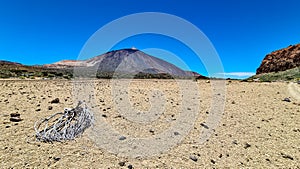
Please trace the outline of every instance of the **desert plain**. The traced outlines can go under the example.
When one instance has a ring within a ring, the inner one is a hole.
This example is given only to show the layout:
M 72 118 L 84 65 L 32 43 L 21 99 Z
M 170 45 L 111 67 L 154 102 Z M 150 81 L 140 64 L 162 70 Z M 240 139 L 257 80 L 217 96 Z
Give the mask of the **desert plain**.
M 181 111 L 187 113 L 196 111 L 197 115 L 191 123 L 193 127 L 186 133 L 176 132 L 170 138 L 183 137 L 180 141 L 165 151 L 149 156 L 134 157 L 127 154 L 111 151 L 100 144 L 102 135 L 92 127 L 86 130 L 81 137 L 68 141 L 48 143 L 36 141 L 34 126 L 36 121 L 43 119 L 53 114 L 74 106 L 76 101 L 81 96 L 74 94 L 74 82 L 67 80 L 0 80 L 0 168 L 135 168 L 300 168 L 300 106 L 299 93 L 300 85 L 295 83 L 292 87 L 286 82 L 263 83 L 232 81 L 224 81 L 224 93 L 218 93 L 223 96 L 224 106 L 223 111 L 218 112 L 220 116 L 209 138 L 200 143 L 203 131 L 211 129 L 207 121 L 213 106 L 212 101 L 215 97 L 212 88 L 212 84 L 204 80 L 195 81 L 189 80 L 180 80 L 187 86 L 196 84 L 199 95 L 191 96 L 189 102 L 183 101 L 183 95 L 195 95 L 195 88 L 181 90 L 176 80 L 128 80 L 127 93 L 121 92 L 121 88 L 116 89 L 111 80 L 87 80 L 76 86 L 75 91 L 79 87 L 92 89 L 91 93 L 86 93 L 93 98 L 91 109 L 95 116 L 96 129 L 100 118 L 125 137 L 105 143 L 117 147 L 118 143 L 130 138 L 152 138 L 170 128 L 172 124 L 179 120 Z M 122 94 L 130 100 L 128 106 L 137 112 L 146 112 L 152 107 L 158 111 L 157 118 L 149 123 L 136 123 L 126 117 L 135 116 L 128 112 L 122 114 L 118 111 L 117 100 Z M 21 121 L 17 122 L 11 121 L 11 114 L 20 114 Z M 161 96 L 161 102 L 155 102 L 155 96 Z M 60 100 L 55 103 L 50 103 L 56 98 Z M 158 147 L 147 147 L 150 153 L 152 148 L 160 148 Z M 190 104 L 186 109 L 185 104 Z

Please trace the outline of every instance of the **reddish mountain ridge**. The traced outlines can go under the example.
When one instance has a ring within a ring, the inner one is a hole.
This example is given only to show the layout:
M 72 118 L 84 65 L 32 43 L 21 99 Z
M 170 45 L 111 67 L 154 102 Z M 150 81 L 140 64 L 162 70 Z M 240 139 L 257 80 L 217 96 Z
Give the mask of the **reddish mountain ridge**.
M 289 47 L 275 51 L 267 55 L 266 55 L 258 69 L 256 70 L 256 74 L 268 73 L 273 72 L 283 71 L 297 67 L 299 67 L 300 65 L 300 44 L 296 44 L 298 45 L 290 45 Z

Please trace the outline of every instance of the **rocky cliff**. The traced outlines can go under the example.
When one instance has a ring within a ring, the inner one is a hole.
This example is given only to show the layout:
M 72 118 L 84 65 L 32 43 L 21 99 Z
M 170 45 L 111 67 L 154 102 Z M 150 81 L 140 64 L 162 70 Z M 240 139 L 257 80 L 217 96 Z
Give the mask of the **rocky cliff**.
M 266 55 L 258 69 L 256 70 L 256 74 L 268 73 L 273 72 L 283 71 L 297 67 L 299 67 L 300 65 L 300 44 L 296 44 L 298 45 L 290 45 L 289 47 L 275 51 L 267 55 Z

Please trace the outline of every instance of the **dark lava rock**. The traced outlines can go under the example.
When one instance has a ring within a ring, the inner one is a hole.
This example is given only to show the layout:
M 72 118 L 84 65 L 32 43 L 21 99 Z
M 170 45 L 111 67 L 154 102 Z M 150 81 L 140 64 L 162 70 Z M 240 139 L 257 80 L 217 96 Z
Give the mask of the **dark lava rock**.
M 202 123 L 200 125 L 206 129 L 210 129 L 209 128 L 206 124 Z
M 62 158 L 59 157 L 55 157 L 53 159 L 56 161 L 58 161 Z
M 252 146 L 248 143 L 245 143 L 244 149 L 245 148 L 246 149 Z
M 282 157 L 288 159 L 293 160 L 295 159 L 291 156 L 283 153 L 281 153 Z
M 291 102 L 292 101 L 288 98 L 284 98 L 283 101 L 287 102 Z
M 48 110 L 52 110 L 54 108 L 52 106 L 48 106 Z
M 180 135 L 180 133 L 175 131 L 174 134 L 175 135 Z
M 125 162 L 119 162 L 118 164 L 121 166 L 125 166 Z
M 53 103 L 51 104 L 55 103 L 59 103 L 60 102 L 59 98 L 56 98 L 49 103 Z
M 22 119 L 19 117 L 11 117 L 10 120 L 12 122 L 19 122 L 23 120 L 24 119 Z
M 20 114 L 18 113 L 12 113 L 11 112 L 10 117 L 20 117 Z
M 118 139 L 121 140 L 125 140 L 127 138 L 124 136 L 122 136 Z
M 198 160 L 199 159 L 195 156 L 190 156 L 189 158 L 194 161 L 197 162 Z

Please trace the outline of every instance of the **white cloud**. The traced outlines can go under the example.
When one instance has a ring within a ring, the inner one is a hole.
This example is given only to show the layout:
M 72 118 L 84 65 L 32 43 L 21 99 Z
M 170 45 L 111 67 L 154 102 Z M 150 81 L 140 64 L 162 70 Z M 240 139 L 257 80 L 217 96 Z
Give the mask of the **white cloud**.
M 222 73 L 217 73 L 217 75 L 227 76 L 226 77 L 228 76 L 237 77 L 249 77 L 255 75 L 255 73 L 253 72 L 229 72 L 225 73 L 226 72 Z
M 247 76 L 252 76 L 256 74 L 252 72 L 230 72 L 226 73 L 219 73 L 224 75 L 227 76 L 236 76 L 240 77 Z

